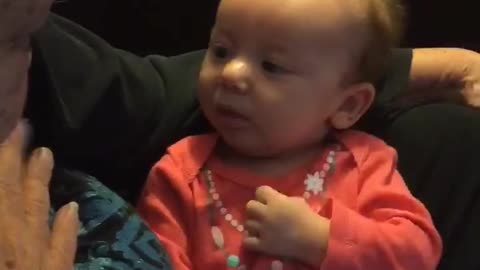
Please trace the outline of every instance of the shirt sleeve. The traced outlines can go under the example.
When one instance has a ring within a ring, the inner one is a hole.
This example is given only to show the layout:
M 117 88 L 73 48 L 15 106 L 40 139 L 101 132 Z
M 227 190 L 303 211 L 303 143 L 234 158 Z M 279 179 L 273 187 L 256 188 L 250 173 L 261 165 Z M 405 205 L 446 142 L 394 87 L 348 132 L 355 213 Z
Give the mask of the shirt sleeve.
M 428 212 L 421 202 L 415 199 L 408 190 L 402 178 L 396 169 L 396 152 L 391 148 L 384 145 L 372 149 L 359 168 L 359 174 L 360 178 L 357 205 L 355 209 L 350 208 L 335 199 L 330 199 L 325 207 L 326 212 L 331 221 L 331 231 L 325 259 L 321 269 L 350 270 L 354 269 L 359 270 L 383 269 L 400 270 L 434 270 L 438 263 L 442 249 L 441 239 L 435 228 Z
M 384 76 L 380 81 L 376 83 L 377 94 L 374 106 L 380 106 L 384 105 L 388 103 L 400 95 L 408 89 L 409 82 L 410 78 L 410 73 L 412 62 L 413 54 L 413 50 L 408 48 L 397 48 L 392 50 L 392 54 Z
M 413 50 L 406 48 L 397 48 L 392 51 L 392 55 L 388 65 L 384 76 L 375 84 L 376 90 L 376 94 L 375 99 L 372 105 L 356 126 L 357 129 L 365 130 L 380 137 L 385 132 L 385 128 L 389 126 L 399 113 L 403 111 L 404 107 L 398 107 L 395 102 L 408 88 L 413 55 Z
M 33 61 L 30 73 L 30 86 L 25 115 L 30 121 L 35 131 L 35 145 L 50 147 L 55 154 L 56 165 L 84 171 L 94 176 L 123 197 L 133 201 L 131 195 L 137 195 L 151 167 L 165 151 L 166 147 L 183 137 L 204 131 L 207 126 L 200 112 L 195 96 L 197 75 L 205 52 L 199 51 L 173 57 L 153 56 L 141 57 L 114 48 L 102 39 L 80 26 L 64 18 L 51 14 L 46 24 L 33 36 Z
M 150 173 L 137 207 L 140 215 L 145 221 L 163 245 L 168 255 L 173 269 L 178 270 L 186 270 L 193 269 L 189 254 L 187 216 L 191 207 L 183 203 L 182 196 L 188 196 L 188 184 L 184 185 L 185 189 L 178 183 L 188 183 L 184 179 L 180 169 L 175 164 L 169 155 L 166 155 L 154 166 Z

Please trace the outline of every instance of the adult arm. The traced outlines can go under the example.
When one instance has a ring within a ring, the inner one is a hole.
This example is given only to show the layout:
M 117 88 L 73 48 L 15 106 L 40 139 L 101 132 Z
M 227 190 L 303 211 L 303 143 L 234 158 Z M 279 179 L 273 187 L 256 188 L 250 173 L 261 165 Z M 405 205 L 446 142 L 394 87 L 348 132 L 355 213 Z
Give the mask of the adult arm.
M 196 80 L 203 56 L 203 51 L 169 58 L 158 56 L 142 58 L 114 48 L 87 30 L 72 22 L 52 14 L 47 23 L 33 38 L 33 66 L 31 70 L 29 95 L 25 116 L 31 120 L 36 132 L 36 144 L 49 146 L 56 153 L 57 165 L 82 170 L 97 177 L 108 186 L 133 202 L 151 166 L 164 152 L 166 147 L 182 137 L 203 131 L 209 127 L 202 117 L 195 99 Z M 408 90 L 410 70 L 418 70 L 414 61 L 412 67 L 412 49 L 399 49 L 395 51 L 385 79 L 378 83 L 379 92 L 375 107 L 380 107 Z M 418 51 L 413 50 L 413 59 L 418 56 Z M 433 99 L 439 92 L 429 97 Z M 427 53 L 419 51 L 420 55 Z
M 170 58 L 159 56 L 141 58 L 124 51 L 115 49 L 90 32 L 67 20 L 52 14 L 43 28 L 35 34 L 33 41 L 33 65 L 31 70 L 29 95 L 25 114 L 35 128 L 35 144 L 49 146 L 55 154 L 58 166 L 82 170 L 97 177 L 117 192 L 124 196 L 135 194 L 140 189 L 150 167 L 163 153 L 167 146 L 187 134 L 195 133 L 207 125 L 202 121 L 195 99 L 194 90 L 198 71 L 204 52 L 197 52 Z

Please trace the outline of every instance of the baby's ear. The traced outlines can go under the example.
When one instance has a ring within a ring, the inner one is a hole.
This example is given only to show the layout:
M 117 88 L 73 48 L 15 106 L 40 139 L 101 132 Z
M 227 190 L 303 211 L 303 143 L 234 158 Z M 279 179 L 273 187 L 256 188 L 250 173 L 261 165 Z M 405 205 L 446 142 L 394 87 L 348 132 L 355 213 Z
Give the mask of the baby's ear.
M 344 93 L 343 93 L 337 109 L 334 114 L 330 118 L 330 123 L 333 128 L 341 130 L 350 128 L 364 115 L 371 105 L 375 97 L 375 90 L 374 86 L 370 83 L 358 83 L 352 85 L 345 89 L 343 89 Z

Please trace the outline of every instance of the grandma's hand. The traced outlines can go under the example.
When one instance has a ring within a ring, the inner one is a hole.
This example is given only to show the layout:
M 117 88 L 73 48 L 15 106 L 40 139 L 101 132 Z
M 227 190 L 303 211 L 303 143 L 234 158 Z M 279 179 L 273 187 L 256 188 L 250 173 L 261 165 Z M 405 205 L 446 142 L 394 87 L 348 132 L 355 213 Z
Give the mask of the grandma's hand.
M 480 109 L 480 54 L 475 52 L 471 52 L 470 57 L 469 64 L 466 64 L 465 71 L 463 78 L 464 87 L 462 93 L 465 100 L 467 104 Z
M 430 101 L 435 100 L 459 103 L 475 107 L 480 108 L 480 54 L 474 51 L 458 48 L 427 48 L 423 49 L 414 49 L 410 76 L 409 92 L 405 93 L 404 97 Z
M 73 264 L 76 248 L 76 240 L 79 224 L 77 211 L 79 206 L 75 203 L 71 203 L 61 208 L 55 218 L 51 231 L 48 222 L 48 213 L 50 208 L 48 187 L 53 166 L 53 158 L 50 150 L 43 148 L 38 149 L 24 162 L 23 152 L 26 128 L 20 124 L 12 133 L 7 140 L 0 144 L 0 269 L 31 270 L 60 270 L 73 269 Z

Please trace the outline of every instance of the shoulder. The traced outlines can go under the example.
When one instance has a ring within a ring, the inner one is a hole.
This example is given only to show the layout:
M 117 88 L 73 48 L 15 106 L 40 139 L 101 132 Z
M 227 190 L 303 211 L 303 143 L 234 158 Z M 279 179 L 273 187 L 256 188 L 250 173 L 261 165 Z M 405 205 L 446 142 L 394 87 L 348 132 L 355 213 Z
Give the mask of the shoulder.
M 192 181 L 199 173 L 213 151 L 217 141 L 218 137 L 216 134 L 204 134 L 206 135 L 190 136 L 179 141 L 168 148 L 166 154 L 154 166 L 151 173 L 156 173 L 167 174 L 166 178 L 173 178 L 185 180 L 188 182 Z
M 388 162 L 396 162 L 397 154 L 394 148 L 390 146 L 383 140 L 372 135 L 368 134 L 364 132 L 352 130 L 339 132 L 335 135 L 336 139 L 342 144 L 346 151 L 350 152 L 358 167 L 362 167 L 370 160 L 375 159 L 379 159 Z

